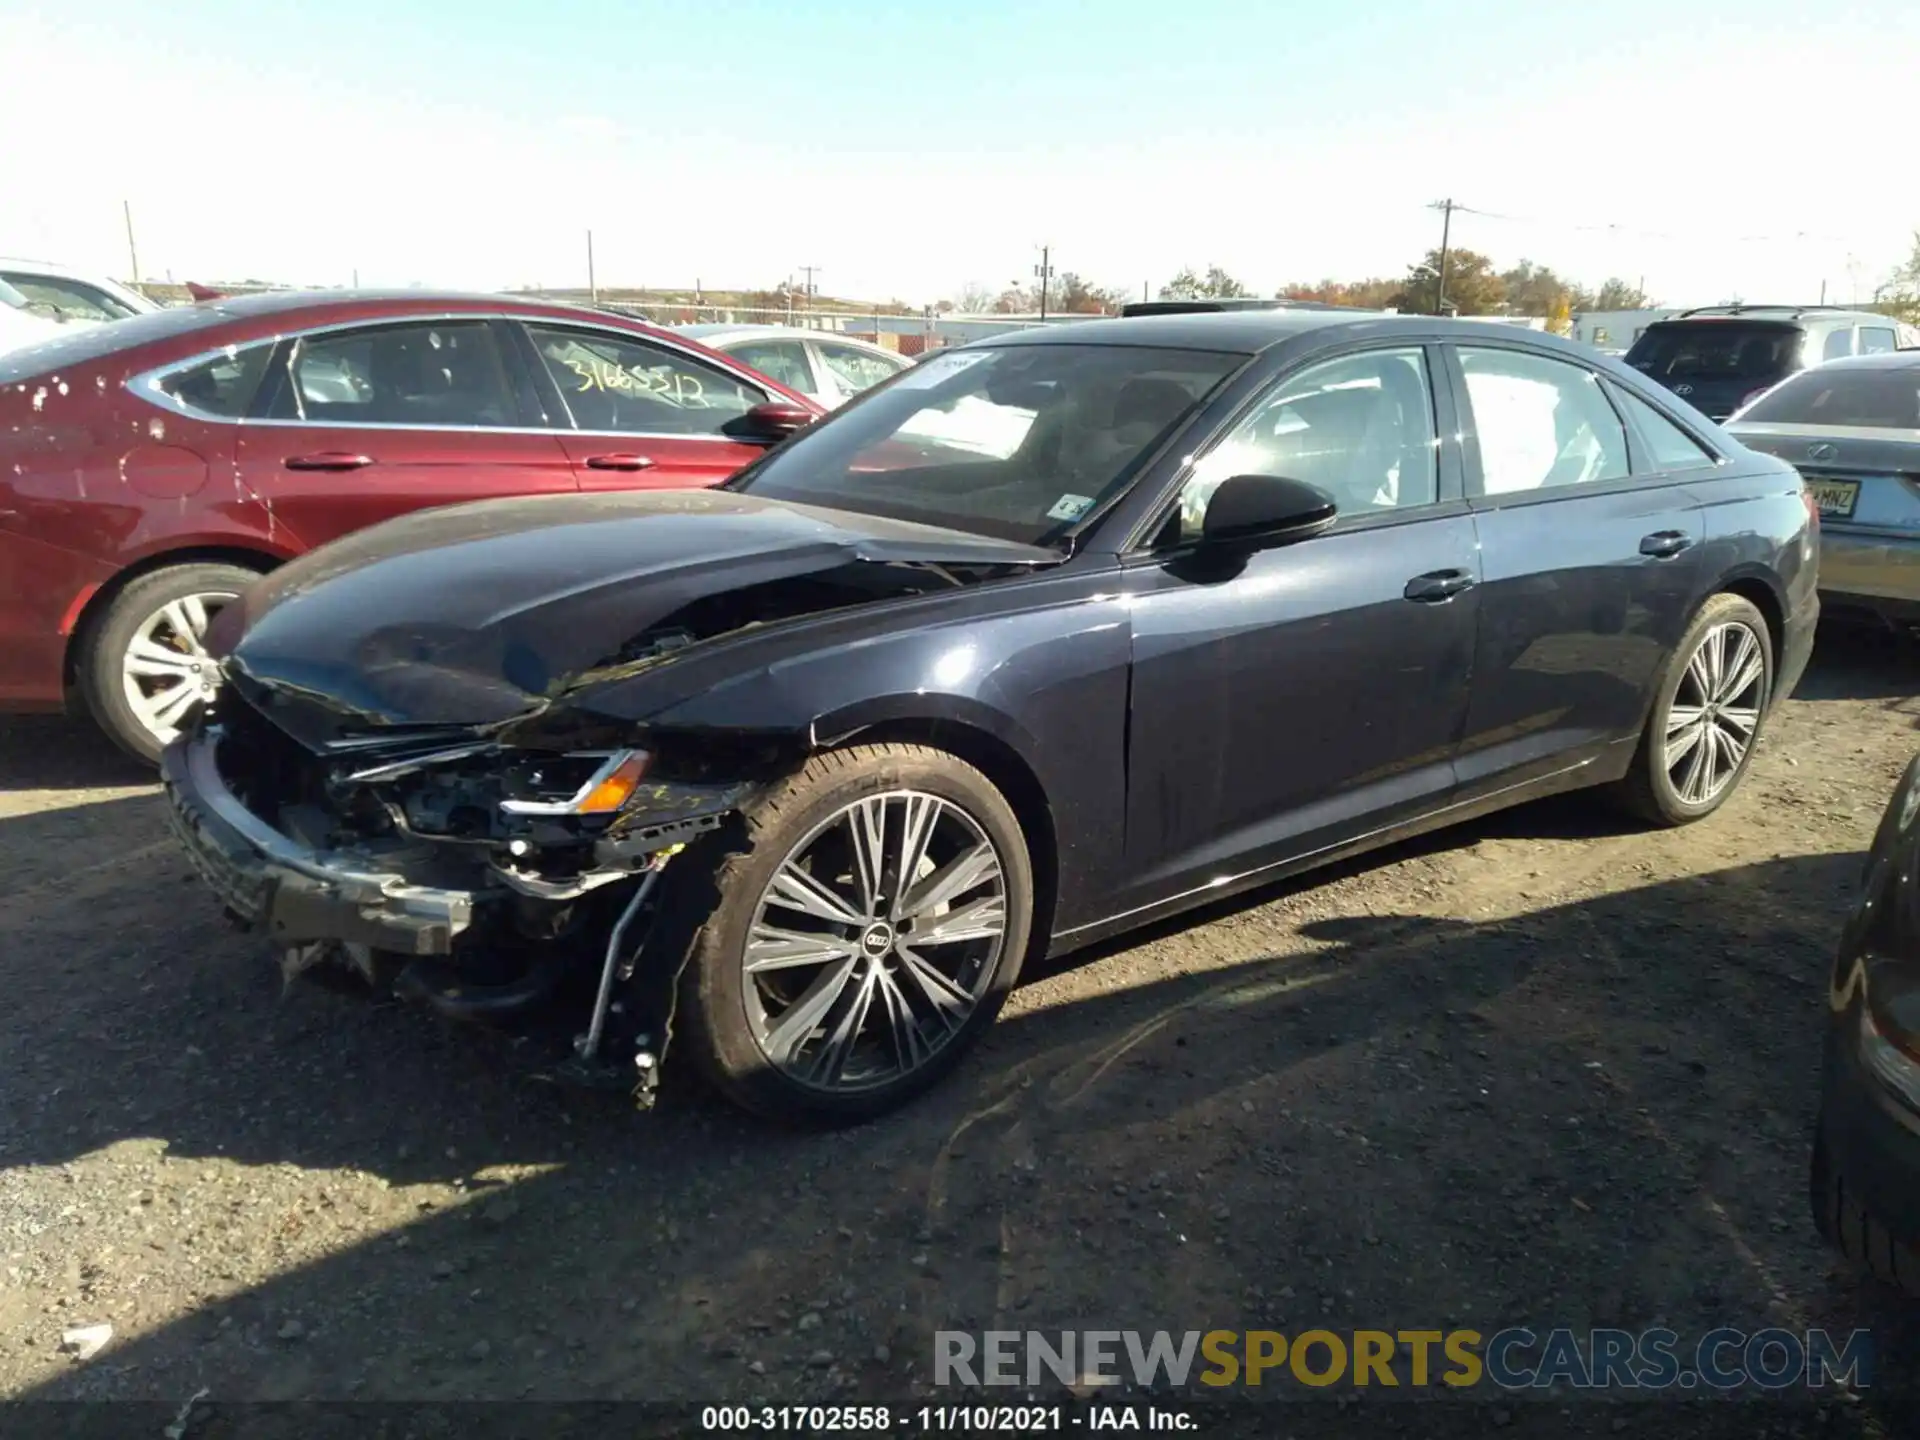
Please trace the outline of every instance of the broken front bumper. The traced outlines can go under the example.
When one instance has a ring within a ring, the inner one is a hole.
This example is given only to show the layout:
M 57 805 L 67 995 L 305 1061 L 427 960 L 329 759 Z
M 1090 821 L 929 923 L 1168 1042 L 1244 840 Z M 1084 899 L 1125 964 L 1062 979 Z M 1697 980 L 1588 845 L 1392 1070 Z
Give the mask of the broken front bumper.
M 241 923 L 264 928 L 277 944 L 290 946 L 330 940 L 413 956 L 449 955 L 454 940 L 472 924 L 475 897 L 471 891 L 421 886 L 396 873 L 369 868 L 364 859 L 318 851 L 279 832 L 248 810 L 227 786 L 217 766 L 218 735 L 187 735 L 176 740 L 164 750 L 161 761 L 169 825 L 200 875 Z

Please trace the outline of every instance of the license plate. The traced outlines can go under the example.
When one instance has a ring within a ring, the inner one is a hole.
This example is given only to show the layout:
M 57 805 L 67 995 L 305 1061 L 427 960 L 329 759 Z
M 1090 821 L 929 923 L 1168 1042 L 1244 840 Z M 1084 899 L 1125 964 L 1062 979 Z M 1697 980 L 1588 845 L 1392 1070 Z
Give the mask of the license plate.
M 1846 519 L 1853 515 L 1860 489 L 1860 482 L 1818 479 L 1806 482 L 1815 500 L 1820 514 L 1823 518 Z

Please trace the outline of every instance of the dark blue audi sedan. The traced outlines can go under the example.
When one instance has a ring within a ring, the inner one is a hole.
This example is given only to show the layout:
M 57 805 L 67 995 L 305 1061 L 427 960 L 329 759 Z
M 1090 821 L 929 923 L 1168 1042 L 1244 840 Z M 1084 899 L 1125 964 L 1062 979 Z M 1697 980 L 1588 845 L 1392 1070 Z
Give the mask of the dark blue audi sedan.
M 288 968 L 342 964 L 452 1016 L 504 1020 L 558 1008 L 575 1021 L 574 1071 L 650 1088 L 663 1063 L 683 1052 L 737 1102 L 792 1120 L 856 1120 L 900 1103 L 949 1069 L 991 1021 L 1026 962 L 1381 843 L 1555 791 L 1602 786 L 1653 825 L 1681 825 L 1711 815 L 1741 783 L 1768 716 L 1806 666 L 1816 620 L 1817 511 L 1794 468 L 1745 448 L 1641 375 L 1555 338 L 1471 321 L 1275 310 L 1127 317 L 1007 335 L 936 356 L 786 440 L 716 491 L 549 495 L 425 511 L 357 533 L 284 566 L 224 610 L 208 639 L 225 675 L 216 703 L 163 757 L 176 830 L 232 917 L 264 931 Z

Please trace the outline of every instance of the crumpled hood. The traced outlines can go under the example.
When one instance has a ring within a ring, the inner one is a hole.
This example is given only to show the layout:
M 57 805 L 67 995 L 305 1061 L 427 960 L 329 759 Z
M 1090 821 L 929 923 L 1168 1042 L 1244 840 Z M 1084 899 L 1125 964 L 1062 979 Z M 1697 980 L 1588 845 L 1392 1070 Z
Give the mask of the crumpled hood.
M 243 690 L 302 700 L 360 727 L 493 724 L 531 713 L 590 667 L 608 662 L 622 647 L 695 602 L 721 593 L 866 562 L 952 566 L 1047 565 L 1063 558 L 1051 550 L 924 525 L 710 489 L 527 497 L 418 512 L 344 537 L 274 571 L 218 617 L 209 640 Z

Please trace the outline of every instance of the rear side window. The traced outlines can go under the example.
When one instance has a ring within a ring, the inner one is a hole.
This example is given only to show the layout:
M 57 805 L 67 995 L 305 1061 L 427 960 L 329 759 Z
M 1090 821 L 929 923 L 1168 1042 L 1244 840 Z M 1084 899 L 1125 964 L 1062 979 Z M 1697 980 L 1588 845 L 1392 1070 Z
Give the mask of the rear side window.
M 1822 360 L 1829 360 L 1850 356 L 1853 352 L 1853 330 L 1850 326 L 1830 332 L 1826 337 L 1822 351 Z
M 1771 391 L 1739 417 L 1744 422 L 1797 425 L 1846 426 L 1911 430 L 1920 428 L 1920 365 L 1891 368 L 1851 364 L 1831 368 L 1821 367 L 1803 372 Z
M 202 416 L 238 420 L 246 415 L 269 362 L 274 344 L 269 341 L 227 351 L 166 376 L 154 386 L 182 409 Z
M 1860 346 L 1859 353 L 1866 354 L 1889 353 L 1899 349 L 1897 331 L 1890 327 L 1879 327 L 1863 326 L 1860 330 Z
M 1795 326 L 1716 320 L 1651 325 L 1634 344 L 1625 361 L 1665 385 L 1673 382 L 1732 381 L 1757 383 L 1777 379 L 1796 366 L 1804 334 Z
M 1630 474 L 1624 426 L 1600 387 L 1598 376 L 1582 367 L 1546 357 L 1510 351 L 1461 347 L 1459 351 L 1480 451 L 1483 494 L 1491 496 L 1619 480 Z
M 1646 446 L 1654 471 L 1662 472 L 1710 466 L 1716 463 L 1714 456 L 1653 406 L 1623 388 L 1614 387 L 1611 392 Z
M 297 418 L 310 423 L 444 427 L 505 427 L 518 423 L 518 412 L 493 329 L 483 320 L 396 324 L 311 335 L 300 339 L 289 363 L 291 385 L 282 389 L 279 418 Z

